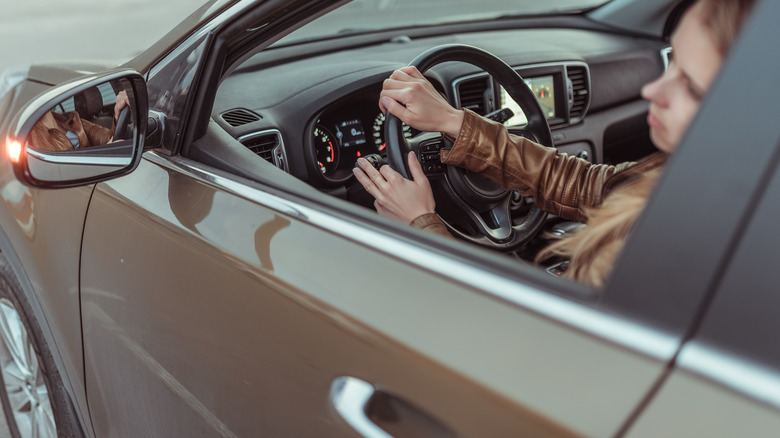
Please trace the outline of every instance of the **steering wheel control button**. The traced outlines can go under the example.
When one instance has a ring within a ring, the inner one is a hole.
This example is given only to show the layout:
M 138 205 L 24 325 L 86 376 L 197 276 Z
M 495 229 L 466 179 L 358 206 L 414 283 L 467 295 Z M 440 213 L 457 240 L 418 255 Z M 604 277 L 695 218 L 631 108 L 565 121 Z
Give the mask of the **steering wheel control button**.
M 441 163 L 440 152 L 444 145 L 440 140 L 427 143 L 420 146 L 418 159 L 421 164 L 423 169 L 426 174 L 434 174 L 443 173 L 445 170 L 445 166 Z

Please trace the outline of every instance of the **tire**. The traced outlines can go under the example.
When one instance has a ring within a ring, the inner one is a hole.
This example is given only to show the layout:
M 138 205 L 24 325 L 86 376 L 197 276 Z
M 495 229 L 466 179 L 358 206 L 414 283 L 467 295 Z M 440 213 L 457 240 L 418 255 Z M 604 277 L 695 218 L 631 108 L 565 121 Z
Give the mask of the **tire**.
M 11 271 L 4 256 L 0 253 L 0 397 L 10 433 L 15 438 L 37 437 L 44 438 L 64 437 L 69 438 L 75 436 L 60 375 L 56 368 L 50 351 L 46 344 L 45 339 L 25 297 L 21 293 L 15 277 Z

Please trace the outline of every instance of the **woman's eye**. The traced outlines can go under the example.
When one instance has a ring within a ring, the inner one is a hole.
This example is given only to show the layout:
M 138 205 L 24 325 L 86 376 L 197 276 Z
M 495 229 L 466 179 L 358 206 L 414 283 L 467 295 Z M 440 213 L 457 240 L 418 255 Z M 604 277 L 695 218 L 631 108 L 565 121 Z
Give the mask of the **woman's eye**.
M 698 101 L 702 100 L 704 96 L 704 94 L 700 92 L 692 85 L 690 81 L 687 81 L 686 87 L 687 91 L 691 97 Z

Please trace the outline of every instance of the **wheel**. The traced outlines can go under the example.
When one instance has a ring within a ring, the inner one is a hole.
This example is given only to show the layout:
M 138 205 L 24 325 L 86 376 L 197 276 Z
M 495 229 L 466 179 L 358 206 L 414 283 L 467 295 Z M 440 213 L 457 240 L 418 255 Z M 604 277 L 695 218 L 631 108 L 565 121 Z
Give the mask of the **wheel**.
M 9 429 L 13 437 L 34 437 L 38 438 L 75 436 L 70 419 L 60 376 L 54 365 L 52 356 L 43 339 L 42 333 L 25 299 L 22 295 L 4 257 L 0 254 L 0 396 Z
M 533 204 L 524 209 L 524 214 L 515 214 L 521 206 L 510 191 L 480 175 L 469 173 L 462 169 L 447 165 L 441 173 L 426 174 L 430 180 L 437 206 L 437 212 L 452 233 L 468 241 L 490 248 L 505 251 L 514 251 L 531 240 L 542 227 L 547 217 L 546 213 Z M 496 56 L 475 47 L 457 44 L 449 44 L 430 49 L 413 60 L 409 65 L 417 67 L 421 73 L 440 63 L 452 61 L 465 62 L 476 66 L 489 73 L 521 107 L 529 123 L 522 129 L 523 135 L 546 146 L 553 146 L 552 137 L 546 117 L 532 92 L 518 73 Z M 414 151 L 419 159 L 433 158 L 438 159 L 439 150 L 453 145 L 439 133 L 422 133 L 409 141 L 404 137 L 401 121 L 389 112 L 386 116 L 385 138 L 388 154 L 388 164 L 408 179 L 410 175 L 406 158 L 410 151 Z

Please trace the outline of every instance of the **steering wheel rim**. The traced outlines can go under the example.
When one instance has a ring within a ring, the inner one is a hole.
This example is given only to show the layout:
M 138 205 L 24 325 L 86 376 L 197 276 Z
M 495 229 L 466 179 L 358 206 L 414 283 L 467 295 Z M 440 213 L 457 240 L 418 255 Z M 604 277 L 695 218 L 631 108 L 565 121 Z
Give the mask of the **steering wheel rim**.
M 437 208 L 439 215 L 452 233 L 468 241 L 491 248 L 507 251 L 515 250 L 533 238 L 543 225 L 547 215 L 534 204 L 520 223 L 514 223 L 512 216 L 512 192 L 483 177 L 449 165 L 444 165 L 443 178 L 438 178 L 438 184 L 429 176 L 438 207 L 444 203 L 447 208 Z M 432 67 L 443 62 L 457 61 L 471 64 L 490 74 L 507 92 L 523 110 L 528 121 L 524 129 L 536 141 L 547 146 L 553 146 L 552 137 L 546 117 L 534 95 L 523 79 L 513 68 L 491 53 L 472 46 L 457 44 L 449 44 L 432 48 L 413 59 L 408 65 L 416 67 L 423 74 Z M 443 147 L 451 147 L 452 143 L 441 135 L 422 135 L 423 139 L 417 142 L 410 142 L 404 137 L 402 121 L 388 112 L 385 121 L 385 139 L 387 146 L 388 164 L 406 178 L 412 179 L 406 158 L 411 150 L 420 158 L 420 144 L 430 148 L 431 141 L 441 143 Z M 453 224 L 462 222 L 466 220 L 473 233 L 463 231 Z M 445 213 L 441 210 L 451 212 L 455 210 L 466 213 L 464 218 L 459 218 Z
M 114 132 L 113 139 L 116 140 L 124 139 L 127 134 L 128 129 L 129 125 L 129 115 L 130 109 L 128 106 L 124 106 L 120 111 L 115 127 Z

